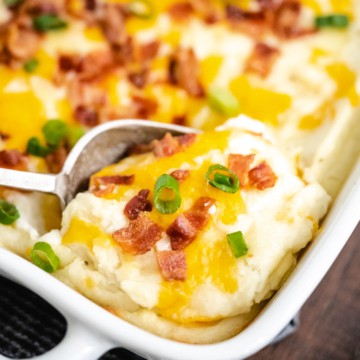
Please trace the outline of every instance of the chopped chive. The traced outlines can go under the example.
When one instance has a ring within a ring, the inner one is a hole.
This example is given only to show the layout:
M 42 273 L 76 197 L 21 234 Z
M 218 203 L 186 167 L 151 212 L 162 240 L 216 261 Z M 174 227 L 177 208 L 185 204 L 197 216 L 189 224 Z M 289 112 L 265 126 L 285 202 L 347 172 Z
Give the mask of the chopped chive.
M 315 19 L 315 26 L 318 28 L 324 28 L 328 27 L 333 28 L 346 28 L 349 24 L 349 18 L 347 15 L 341 14 L 330 14 L 332 15 L 321 16 L 317 16 Z
M 27 72 L 30 73 L 34 72 L 39 65 L 39 63 L 37 59 L 32 59 L 28 61 L 23 65 L 23 69 Z
M 34 137 L 30 138 L 27 144 L 27 147 L 26 152 L 29 154 L 40 157 L 46 157 L 53 149 L 46 147 L 42 145 L 41 144 L 38 138 Z
M 56 147 L 60 144 L 61 140 L 65 138 L 67 134 L 68 128 L 67 124 L 60 120 L 56 119 L 51 119 L 53 120 L 48 120 L 42 129 L 46 142 L 49 146 Z
M 67 140 L 69 144 L 70 148 L 73 148 L 80 138 L 85 134 L 85 130 L 81 127 L 75 126 L 69 128 L 67 134 Z
M 166 173 L 160 176 L 156 182 L 154 190 L 154 200 L 155 208 L 162 214 L 171 214 L 177 211 L 181 204 L 181 198 L 179 190 L 179 184 L 176 179 Z
M 34 264 L 39 267 L 43 270 L 50 273 L 56 271 L 60 263 L 60 261 L 49 244 L 45 242 L 37 242 L 31 251 L 30 256 Z
M 207 98 L 209 106 L 214 110 L 221 114 L 228 116 L 233 116 L 238 114 L 240 110 L 240 106 L 237 99 L 229 90 L 225 88 L 215 87 L 211 87 L 207 93 Z
M 46 32 L 54 30 L 58 30 L 63 29 L 67 27 L 67 22 L 66 22 L 57 16 L 56 15 L 46 14 L 47 15 L 42 15 L 38 16 L 33 19 L 33 27 L 37 30 L 41 32 Z
M 237 231 L 229 234 L 227 234 L 227 239 L 232 252 L 235 258 L 238 258 L 247 254 L 248 250 L 247 244 L 245 242 L 243 235 L 241 231 Z
M 20 215 L 16 207 L 5 200 L 0 200 L 0 224 L 9 225 L 15 222 L 20 216 Z
M 206 174 L 206 178 L 212 186 L 218 189 L 228 193 L 235 193 L 239 188 L 239 181 L 237 175 L 232 171 L 224 166 L 220 165 L 221 164 L 217 164 L 209 167 L 209 168 Z M 217 171 L 218 170 L 228 173 L 230 175 L 226 175 L 222 173 Z M 214 177 L 212 178 L 211 176 L 214 172 Z

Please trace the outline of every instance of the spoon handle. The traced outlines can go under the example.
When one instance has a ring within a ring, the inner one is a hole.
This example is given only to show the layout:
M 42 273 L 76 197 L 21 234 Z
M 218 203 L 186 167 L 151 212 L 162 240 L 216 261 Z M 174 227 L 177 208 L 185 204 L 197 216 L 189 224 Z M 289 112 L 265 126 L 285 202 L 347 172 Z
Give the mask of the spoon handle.
M 45 192 L 57 195 L 57 175 L 34 173 L 28 172 L 15 170 L 5 169 L 0 168 L 0 186 L 9 187 L 24 190 Z

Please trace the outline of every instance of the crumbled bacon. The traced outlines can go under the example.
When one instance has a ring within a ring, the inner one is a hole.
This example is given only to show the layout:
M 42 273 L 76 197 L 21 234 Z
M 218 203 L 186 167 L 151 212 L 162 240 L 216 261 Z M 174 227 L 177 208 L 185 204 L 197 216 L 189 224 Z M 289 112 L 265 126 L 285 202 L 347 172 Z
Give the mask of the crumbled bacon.
M 299 18 L 301 11 L 301 4 L 296 0 L 284 0 L 275 13 L 274 22 L 274 30 L 277 35 L 284 38 L 291 38 L 296 37 L 302 34 L 302 30 L 300 29 L 298 24 Z
M 91 192 L 93 192 L 91 193 L 97 197 L 101 197 L 100 198 L 112 193 L 115 187 L 115 184 L 109 184 L 105 185 L 100 188 L 93 189 Z
M 58 147 L 55 151 L 48 154 L 45 158 L 46 163 L 50 172 L 53 173 L 58 173 L 61 171 L 68 154 L 68 152 L 67 148 L 63 145 Z
M 169 81 L 173 84 L 178 85 L 184 89 L 190 95 L 196 97 L 200 97 L 204 96 L 204 90 L 202 86 L 199 81 L 199 69 L 198 62 L 193 49 L 187 48 L 179 48 L 173 55 L 170 59 L 169 66 Z
M 168 228 L 166 232 L 169 236 L 171 241 L 171 246 L 173 250 L 182 250 L 187 246 L 193 241 L 194 241 L 199 232 L 203 230 L 207 224 L 210 218 L 209 209 L 213 206 L 215 202 L 213 199 L 205 197 L 200 197 L 195 203 L 192 208 L 184 213 L 179 215 L 175 220 Z
M 96 10 L 97 4 L 97 0 L 85 0 L 85 6 L 86 10 L 91 11 L 92 11 Z
M 11 136 L 7 134 L 0 131 L 0 140 L 5 141 L 9 139 L 10 137 Z
M 278 49 L 268 45 L 264 43 L 257 43 L 254 48 L 252 52 L 245 65 L 245 71 L 255 73 L 262 77 L 266 77 L 270 72 L 273 65 L 281 53 Z
M 157 109 L 158 105 L 156 101 L 148 98 L 138 96 L 134 96 L 133 99 L 133 105 L 134 117 L 142 119 L 147 119 L 151 115 L 155 113 Z
M 124 209 L 124 213 L 130 220 L 134 220 L 138 217 L 140 213 L 146 211 L 146 212 L 150 212 L 152 210 L 152 206 L 151 202 L 147 199 L 150 192 L 148 189 L 143 189 L 134 197 L 127 203 Z
M 274 186 L 277 180 L 277 177 L 271 168 L 267 163 L 268 162 L 263 161 L 258 165 L 250 170 L 248 174 L 249 180 L 250 185 L 255 187 L 260 190 L 263 190 Z
M 90 107 L 87 107 L 83 105 L 80 105 L 74 109 L 74 116 L 75 118 L 79 123 L 88 127 L 93 127 L 99 124 L 99 116 L 97 110 L 94 109 Z
M 178 2 L 171 5 L 168 9 L 168 11 L 171 17 L 179 21 L 188 19 L 188 17 L 192 14 L 194 10 L 192 5 L 189 1 L 185 1 L 183 2 Z
M 160 43 L 159 42 L 154 40 L 140 46 L 140 51 L 139 49 L 140 55 L 140 61 L 145 62 L 154 59 L 157 54 L 160 47 Z
M 183 126 L 186 125 L 186 117 L 187 119 L 186 115 L 177 115 L 173 117 L 172 122 L 174 124 Z
M 19 165 L 25 161 L 25 156 L 15 149 L 10 149 L 8 150 L 4 150 L 0 151 L 0 167 L 12 168 L 17 166 L 18 165 Z
M 189 170 L 185 170 L 179 169 L 170 173 L 170 175 L 174 178 L 180 183 L 181 183 L 185 180 L 190 176 L 190 172 Z
M 177 280 L 181 281 L 185 281 L 186 279 L 187 266 L 186 261 L 186 255 L 184 251 L 178 251 L 170 250 L 168 251 L 160 251 L 156 252 L 156 257 L 159 268 L 162 275 L 165 280 L 170 281 Z
M 117 230 L 112 235 L 113 238 L 125 252 L 135 255 L 143 254 L 151 250 L 151 249 L 158 240 L 160 240 L 163 234 L 163 229 L 146 216 L 144 213 L 140 213 L 138 217 L 134 220 L 131 220 L 128 227 Z
M 229 154 L 228 161 L 228 165 L 229 169 L 233 171 L 238 177 L 241 186 L 245 186 L 247 182 L 248 178 L 248 174 L 250 167 L 250 166 L 254 159 L 255 155 L 253 154 L 248 155 L 234 154 Z
M 44 14 L 49 15 L 49 14 L 53 15 L 57 15 L 64 11 L 65 5 L 65 0 L 28 0 L 24 2 L 22 10 L 33 16 L 43 15 Z
M 5 32 L 5 40 L 4 42 L 5 48 L 11 56 L 19 60 L 25 61 L 31 59 L 35 54 L 40 44 L 41 37 L 38 33 L 33 30 L 31 18 L 25 15 L 22 15 L 8 25 Z
M 186 134 L 182 136 L 177 137 L 173 137 L 170 133 L 166 133 L 163 139 L 159 140 L 155 140 L 152 142 L 154 155 L 157 157 L 165 157 L 170 156 L 176 153 L 184 150 L 188 147 L 192 145 L 196 138 L 196 134 Z
M 126 40 L 121 44 L 116 44 L 112 46 L 112 49 L 114 57 L 115 63 L 119 65 L 124 65 L 132 61 L 134 57 L 134 46 L 132 38 L 130 36 L 126 38 Z
M 115 175 L 111 176 L 97 176 L 93 178 L 93 184 L 96 186 L 104 185 L 108 184 L 121 185 L 131 185 L 134 183 L 135 179 L 135 175 Z
M 107 3 L 102 6 L 101 11 L 100 20 L 99 22 L 102 28 L 104 34 L 106 38 L 111 45 L 116 45 L 120 46 L 126 42 L 128 37 L 125 27 L 125 21 L 123 13 L 121 7 L 116 4 Z
M 148 73 L 149 72 L 145 69 L 143 69 L 137 72 L 131 72 L 128 74 L 128 78 L 131 83 L 136 87 L 140 89 L 142 89 L 146 84 Z

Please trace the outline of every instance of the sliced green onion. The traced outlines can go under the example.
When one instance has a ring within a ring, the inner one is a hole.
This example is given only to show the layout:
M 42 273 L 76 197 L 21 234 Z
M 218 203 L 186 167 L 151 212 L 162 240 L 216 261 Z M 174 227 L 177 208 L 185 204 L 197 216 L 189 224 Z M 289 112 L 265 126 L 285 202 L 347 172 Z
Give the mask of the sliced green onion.
M 232 171 L 224 166 L 220 165 L 221 164 L 217 164 L 209 167 L 209 168 L 206 174 L 206 178 L 211 185 L 225 192 L 230 193 L 235 193 L 239 188 L 239 181 L 237 175 Z M 229 175 L 222 174 L 221 172 L 215 172 L 217 170 L 219 170 L 223 172 L 227 172 Z M 213 178 L 210 177 L 214 171 L 215 173 Z
M 235 258 L 238 258 L 247 254 L 248 250 L 247 244 L 245 242 L 243 235 L 241 231 L 238 231 L 233 233 L 227 234 L 227 239 L 232 252 Z
M 176 212 L 179 208 L 181 204 L 181 198 L 179 190 L 179 184 L 176 179 L 171 176 L 167 174 L 162 174 L 156 182 L 154 190 L 154 200 L 155 208 L 162 214 L 171 214 Z
M 46 15 L 42 15 L 38 16 L 33 19 L 33 27 L 37 30 L 41 32 L 46 32 L 54 30 L 58 30 L 63 29 L 67 27 L 67 22 L 66 22 L 57 16 L 55 15 L 48 14 Z
M 237 99 L 229 90 L 225 88 L 215 87 L 211 87 L 207 93 L 207 98 L 209 106 L 214 110 L 224 115 L 229 116 L 237 115 L 240 111 L 240 105 Z
M 315 26 L 318 28 L 324 28 L 328 27 L 335 28 L 346 28 L 349 24 L 349 18 L 347 15 L 341 14 L 334 14 L 330 15 L 322 16 L 317 16 L 315 19 Z
M 43 126 L 42 131 L 45 137 L 46 143 L 50 146 L 57 147 L 60 143 L 63 138 L 67 135 L 68 127 L 63 121 L 57 119 L 53 119 L 48 121 L 47 121 L 45 125 Z
M 214 176 L 214 180 L 215 182 L 223 185 L 232 186 L 232 178 L 229 176 L 216 172 Z
M 6 7 L 13 7 L 21 3 L 24 0 L 4 0 L 4 3 Z
M 85 134 L 85 130 L 81 127 L 71 127 L 68 129 L 67 136 L 67 140 L 71 148 L 74 147 L 78 140 Z
M 151 18 L 154 14 L 154 11 L 152 6 L 150 2 L 146 0 L 133 0 L 129 2 L 128 8 L 130 13 L 135 16 L 143 19 L 147 19 Z
M 39 139 L 35 137 L 31 137 L 33 138 L 30 138 L 27 144 L 27 147 L 26 152 L 29 154 L 40 157 L 46 157 L 52 150 L 51 148 L 42 146 L 40 143 Z
M 30 256 L 34 264 L 42 269 L 47 272 L 51 273 L 57 270 L 59 266 L 60 262 L 59 258 L 57 257 L 49 243 L 43 242 L 37 242 L 31 251 Z
M 5 225 L 9 225 L 15 222 L 20 216 L 20 215 L 16 207 L 12 204 L 11 204 L 4 200 L 0 200 L 0 223 Z
M 25 63 L 23 67 L 26 72 L 31 73 L 35 71 L 39 64 L 38 60 L 34 59 L 31 59 Z

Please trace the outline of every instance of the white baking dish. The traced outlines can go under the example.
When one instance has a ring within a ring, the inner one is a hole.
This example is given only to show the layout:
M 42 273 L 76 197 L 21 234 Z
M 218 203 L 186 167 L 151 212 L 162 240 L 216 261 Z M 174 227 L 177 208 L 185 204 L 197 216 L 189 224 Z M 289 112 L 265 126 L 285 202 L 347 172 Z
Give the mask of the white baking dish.
M 324 276 L 347 241 L 360 219 L 360 162 L 359 160 L 343 189 L 337 198 L 323 225 L 323 230 L 307 250 L 286 282 L 254 321 L 243 332 L 228 340 L 210 345 L 189 345 L 162 338 L 140 329 L 116 317 L 24 259 L 4 249 L 0 249 L 0 273 L 26 286 L 44 298 L 61 311 L 68 321 L 68 331 L 63 341 L 55 348 L 39 358 L 48 359 L 94 360 L 112 347 L 124 347 L 148 359 L 177 360 L 193 359 L 222 360 L 238 360 L 250 356 L 271 342 L 296 314 Z

